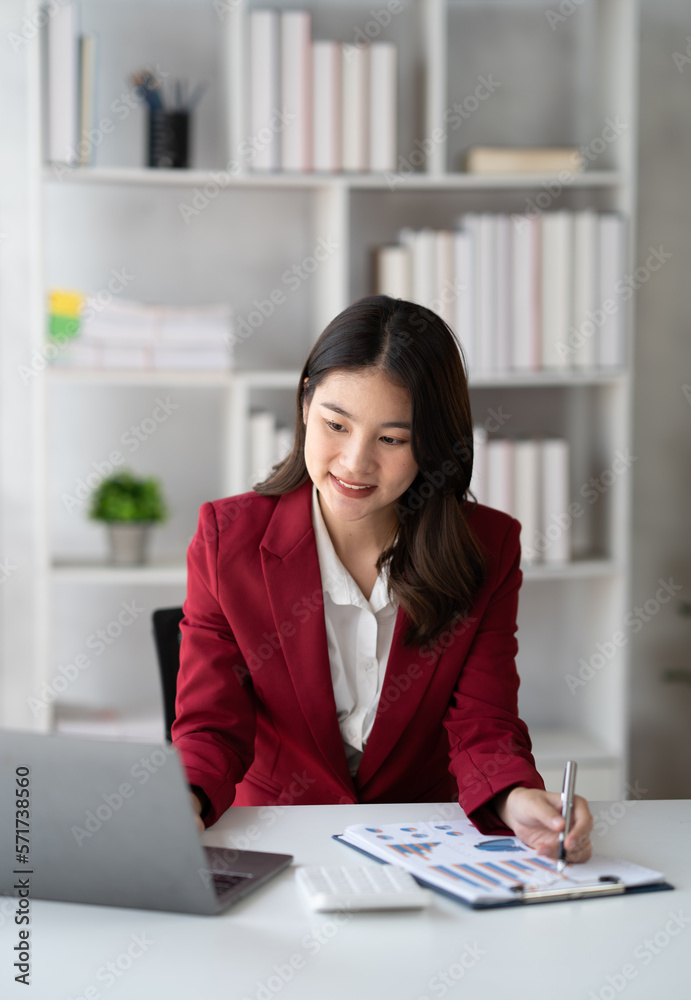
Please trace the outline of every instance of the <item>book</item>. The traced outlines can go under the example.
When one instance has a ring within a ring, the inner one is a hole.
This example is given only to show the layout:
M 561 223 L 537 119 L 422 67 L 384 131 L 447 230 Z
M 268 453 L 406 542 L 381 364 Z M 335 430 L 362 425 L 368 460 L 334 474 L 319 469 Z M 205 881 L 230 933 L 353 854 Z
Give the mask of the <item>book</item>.
M 511 294 L 512 327 L 511 334 L 511 369 L 518 371 L 538 371 L 541 366 L 541 260 L 540 248 L 541 226 L 539 216 L 512 215 Z
M 623 217 L 616 213 L 601 213 L 598 219 L 599 227 L 599 279 L 596 324 L 599 328 L 599 342 L 598 363 L 601 368 L 616 368 L 624 363 L 623 325 L 624 307 L 622 297 L 617 291 L 624 274 Z
M 250 154 L 252 169 L 266 171 L 277 170 L 280 165 L 280 133 L 275 125 L 271 126 L 273 118 L 280 111 L 280 89 L 279 56 L 280 51 L 279 14 L 273 10 L 250 11 L 250 130 L 255 143 Z
M 536 542 L 539 528 L 540 480 L 540 446 L 537 440 L 516 440 L 513 444 L 513 473 L 514 477 L 513 502 L 513 516 L 521 523 L 521 562 L 526 565 L 531 565 L 540 561 L 540 555 Z
M 475 146 L 468 149 L 465 158 L 465 170 L 470 173 L 497 173 L 501 174 L 524 173 L 558 173 L 565 171 L 572 173 L 582 173 L 585 168 L 585 158 L 576 147 L 536 147 L 532 148 Z
M 307 11 L 282 11 L 280 16 L 281 78 L 281 110 L 287 116 L 281 136 L 281 166 L 283 170 L 306 172 L 312 170 L 312 63 L 311 40 L 311 14 Z
M 56 7 L 47 20 L 47 84 L 48 106 L 48 134 L 47 153 L 49 162 L 75 166 L 78 161 L 76 145 L 79 122 L 78 91 L 79 48 L 77 28 L 78 12 L 75 4 L 70 2 Z
M 573 219 L 571 211 L 562 210 L 542 214 L 542 228 L 541 240 L 542 248 L 542 367 L 546 369 L 563 370 L 570 368 L 565 351 L 568 341 L 572 310 Z
M 672 889 L 661 872 L 623 860 L 595 853 L 586 863 L 568 864 L 562 872 L 558 872 L 556 862 L 538 853 L 515 836 L 489 836 L 481 834 L 468 819 L 450 821 L 371 825 L 359 824 L 350 826 L 333 838 L 383 862 L 404 868 L 420 882 L 474 908 L 482 908 L 593 897 L 639 891 Z
M 594 321 L 598 304 L 599 243 L 598 234 L 598 214 L 592 209 L 586 209 L 574 213 L 573 290 L 573 311 L 567 346 L 567 356 L 574 369 L 588 369 L 596 366 L 599 340 L 598 330 Z
M 369 138 L 370 134 L 369 119 L 370 100 L 369 95 L 369 48 L 360 48 L 347 44 L 342 44 L 342 169 L 348 172 L 367 171 L 369 167 Z
M 82 35 L 79 40 L 79 141 L 77 151 L 80 166 L 92 165 L 94 161 L 94 147 L 89 135 L 95 124 L 95 88 L 96 66 L 96 35 Z
M 313 128 L 312 132 L 313 146 L 312 163 L 314 171 L 335 172 L 341 169 L 342 96 L 341 91 L 342 84 L 341 44 L 331 41 L 314 41 L 312 45 L 313 67 L 312 77 L 313 91 Z
M 409 246 L 397 245 L 381 247 L 376 251 L 375 266 L 376 273 L 375 280 L 375 294 L 383 294 L 410 301 L 412 296 L 411 254 Z
M 544 545 L 543 559 L 545 563 L 556 564 L 568 562 L 571 558 L 571 527 L 572 519 L 569 513 L 569 444 L 567 440 L 559 439 L 545 439 L 541 445 L 541 469 L 540 473 L 541 491 L 540 514 L 540 532 Z
M 497 509 L 514 516 L 514 465 L 513 442 L 507 439 L 495 438 L 489 440 L 486 446 L 487 463 L 486 468 L 486 493 L 488 506 Z
M 397 48 L 392 42 L 371 42 L 370 47 L 369 98 L 369 169 L 373 171 L 396 171 L 397 118 Z
M 455 298 L 454 321 L 452 325 L 460 342 L 469 373 L 474 373 L 476 364 L 475 299 L 475 285 L 472 236 L 466 231 L 461 229 L 454 232 L 454 290 Z

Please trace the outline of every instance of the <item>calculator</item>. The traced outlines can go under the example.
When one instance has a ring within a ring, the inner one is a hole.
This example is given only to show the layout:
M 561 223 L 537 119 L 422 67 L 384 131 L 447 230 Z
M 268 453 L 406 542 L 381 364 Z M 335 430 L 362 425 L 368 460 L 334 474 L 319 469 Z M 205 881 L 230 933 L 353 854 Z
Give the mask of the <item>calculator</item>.
M 418 909 L 426 907 L 429 903 L 432 893 L 422 888 L 408 872 L 399 867 L 378 864 L 355 867 L 336 866 L 332 867 L 299 867 L 296 871 L 296 878 L 305 899 L 311 909 L 317 911 L 351 910 Z

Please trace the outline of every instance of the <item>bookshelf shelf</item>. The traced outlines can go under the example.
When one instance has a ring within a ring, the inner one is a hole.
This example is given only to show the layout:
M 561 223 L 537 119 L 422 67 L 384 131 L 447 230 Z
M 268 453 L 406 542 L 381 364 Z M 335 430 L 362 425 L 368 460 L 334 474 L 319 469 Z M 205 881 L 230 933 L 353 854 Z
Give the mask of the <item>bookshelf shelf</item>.
M 105 465 L 116 449 L 140 472 L 155 474 L 170 486 L 175 508 L 160 551 L 181 554 L 192 536 L 201 502 L 248 489 L 251 414 L 270 409 L 284 426 L 292 426 L 295 393 L 303 360 L 323 327 L 350 302 L 373 291 L 372 256 L 377 247 L 396 243 L 400 229 L 452 228 L 461 214 L 523 212 L 541 191 L 551 192 L 548 209 L 621 214 L 627 220 L 627 270 L 635 270 L 637 0 L 586 0 L 553 32 L 545 19 L 546 0 L 480 2 L 476 0 L 403 0 L 403 11 L 378 37 L 397 43 L 399 55 L 398 163 L 403 172 L 312 173 L 223 171 L 249 130 L 247 31 L 251 10 L 287 8 L 283 0 L 236 0 L 222 18 L 206 3 L 174 5 L 161 33 L 161 57 L 175 74 L 213 78 L 198 119 L 192 170 L 144 169 L 142 109 L 117 126 L 96 151 L 94 166 L 57 170 L 37 160 L 39 295 L 52 288 L 106 289 L 113 267 L 134 276 L 121 296 L 150 303 L 230 302 L 242 337 L 235 347 L 235 368 L 209 371 L 52 368 L 35 381 L 43 479 L 36 487 L 35 535 L 40 541 L 36 628 L 22 631 L 40 635 L 35 676 L 44 681 L 73 654 L 71 632 L 85 636 L 113 616 L 112 588 L 124 585 L 146 603 L 185 590 L 185 565 L 181 557 L 127 570 L 87 557 L 102 540 L 80 511 L 66 512 L 63 497 Z M 574 527 L 573 562 L 525 566 L 519 613 L 522 687 L 532 700 L 525 707 L 539 763 L 553 787 L 560 787 L 565 758 L 580 759 L 579 791 L 588 797 L 615 798 L 624 795 L 627 766 L 628 649 L 624 647 L 584 691 L 570 694 L 560 674 L 618 631 L 630 607 L 631 489 L 627 472 L 606 483 L 616 455 L 631 449 L 631 369 L 627 367 L 494 372 L 469 378 L 474 415 L 481 422 L 502 404 L 512 421 L 495 433 L 516 439 L 563 438 L 570 443 L 572 495 L 584 509 Z M 160 29 L 160 4 L 86 0 L 88 27 L 104 38 L 96 112 L 106 117 L 136 59 L 145 62 Z M 628 125 L 581 174 L 472 175 L 456 171 L 467 146 L 594 146 L 608 117 Z M 402 163 L 440 125 L 450 104 L 472 94 L 478 77 L 494 70 L 503 85 L 430 153 L 415 173 Z M 370 5 L 342 0 L 306 0 L 318 37 L 352 41 L 354 31 L 371 17 Z M 113 647 L 102 699 L 124 718 L 131 711 L 127 641 Z M 157 398 L 170 396 L 171 417 L 126 454 L 129 426 L 148 427 Z M 284 279 L 327 238 L 336 250 L 292 287 Z M 151 637 L 143 630 L 135 650 L 152 692 L 158 684 Z M 26 354 L 42 344 L 45 323 L 33 298 L 35 322 Z M 206 188 L 213 194 L 186 218 L 180 207 Z M 606 487 L 591 501 L 580 491 L 595 475 Z M 44 67 L 35 53 L 33 93 L 42 94 Z M 633 310 L 626 307 L 627 359 L 632 358 Z M 284 294 L 279 308 L 266 307 L 276 289 Z M 54 556 L 74 551 L 87 556 L 67 562 Z M 37 108 L 36 143 L 46 110 Z M 66 604 L 79 587 L 80 600 Z
M 186 568 L 184 559 L 174 562 L 127 567 L 116 566 L 97 562 L 55 562 L 51 569 L 51 578 L 55 584 L 92 585 L 162 586 L 186 584 Z
M 269 187 L 280 189 L 314 189 L 333 188 L 339 190 L 448 190 L 453 191 L 531 189 L 563 183 L 556 174 L 523 174 L 477 175 L 454 172 L 434 174 L 428 173 L 362 174 L 302 173 L 275 172 L 263 174 L 250 172 L 232 175 L 220 168 L 216 170 L 84 167 L 71 169 L 59 173 L 47 166 L 43 175 L 46 182 L 53 185 L 140 185 L 166 188 L 171 187 L 203 188 L 207 184 L 216 185 L 221 191 Z M 572 189 L 617 188 L 623 181 L 618 171 L 602 170 L 571 174 L 567 185 Z

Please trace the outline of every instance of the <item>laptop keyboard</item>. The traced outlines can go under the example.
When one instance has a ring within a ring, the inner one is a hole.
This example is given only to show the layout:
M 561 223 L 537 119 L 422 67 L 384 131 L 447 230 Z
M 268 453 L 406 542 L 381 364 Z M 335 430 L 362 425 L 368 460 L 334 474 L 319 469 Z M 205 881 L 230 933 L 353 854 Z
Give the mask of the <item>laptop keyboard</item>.
M 211 872 L 213 885 L 217 895 L 221 896 L 240 883 L 244 880 L 253 878 L 252 874 L 242 874 L 226 872 Z

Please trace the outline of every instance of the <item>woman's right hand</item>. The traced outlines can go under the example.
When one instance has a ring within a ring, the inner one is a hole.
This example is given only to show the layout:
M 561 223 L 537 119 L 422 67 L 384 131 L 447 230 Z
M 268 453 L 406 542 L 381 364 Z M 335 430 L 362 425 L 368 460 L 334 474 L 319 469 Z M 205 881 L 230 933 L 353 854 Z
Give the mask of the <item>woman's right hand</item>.
M 204 823 L 201 817 L 202 803 L 196 794 L 190 790 L 190 798 L 197 828 L 197 829 L 200 834 L 204 832 L 205 828 Z

